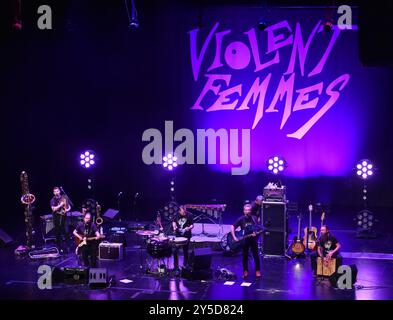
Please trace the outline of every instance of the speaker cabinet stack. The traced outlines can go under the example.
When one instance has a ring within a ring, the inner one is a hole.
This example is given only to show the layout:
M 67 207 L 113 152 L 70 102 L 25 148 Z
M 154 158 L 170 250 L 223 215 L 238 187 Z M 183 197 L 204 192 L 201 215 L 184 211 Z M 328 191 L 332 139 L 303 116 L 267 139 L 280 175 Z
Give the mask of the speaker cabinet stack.
M 265 230 L 263 234 L 262 244 L 263 254 L 269 256 L 284 256 L 287 248 L 288 236 L 288 222 L 286 204 L 285 202 L 265 201 L 263 202 L 262 219 L 263 226 Z

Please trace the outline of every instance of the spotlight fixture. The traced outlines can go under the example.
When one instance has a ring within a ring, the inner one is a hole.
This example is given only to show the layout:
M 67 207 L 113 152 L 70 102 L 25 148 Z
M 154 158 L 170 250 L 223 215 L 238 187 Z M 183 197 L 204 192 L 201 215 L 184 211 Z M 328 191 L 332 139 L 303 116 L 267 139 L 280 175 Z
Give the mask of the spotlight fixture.
M 333 25 L 331 21 L 326 21 L 323 26 L 324 31 L 329 32 L 333 29 Z
M 267 27 L 267 22 L 265 20 L 261 19 L 258 23 L 258 25 L 257 26 L 260 31 L 264 31 Z
M 369 230 L 373 228 L 375 222 L 374 220 L 374 216 L 371 212 L 367 210 L 362 210 L 364 211 L 359 212 L 357 216 L 357 224 L 358 228 L 362 229 L 362 231 L 367 230 Z
M 356 172 L 357 176 L 365 180 L 372 176 L 374 173 L 374 166 L 370 160 L 364 159 L 360 161 L 359 162 L 356 166 Z
M 175 201 L 171 201 L 168 203 L 161 209 L 159 211 L 160 216 L 165 218 L 167 222 L 168 221 L 172 221 L 179 210 L 179 203 L 178 205 Z
M 129 28 L 132 30 L 139 28 L 139 21 L 137 16 L 137 12 L 135 4 L 135 0 L 131 0 L 131 13 L 129 9 L 129 3 L 128 5 L 129 0 L 124 0 L 128 18 L 129 20 Z
M 374 226 L 376 221 L 374 214 L 369 210 L 367 205 L 368 193 L 368 187 L 366 182 L 370 177 L 374 175 L 375 168 L 372 162 L 368 159 L 364 159 L 359 161 L 355 168 L 357 176 L 363 180 L 363 186 L 361 195 L 363 203 L 363 210 L 358 213 L 355 219 L 357 227 L 357 238 L 366 238 L 370 239 L 378 237 L 377 236 L 374 230 Z
M 95 152 L 91 150 L 88 150 L 80 154 L 80 165 L 85 168 L 88 169 L 92 167 L 96 164 L 96 156 Z
M 271 172 L 276 175 L 283 172 L 286 166 L 286 161 L 278 156 L 272 156 L 274 157 L 269 158 L 266 165 L 267 165 L 267 169 Z
M 176 156 L 171 153 L 170 153 L 163 157 L 163 167 L 168 170 L 171 171 L 178 166 L 177 160 L 178 160 Z

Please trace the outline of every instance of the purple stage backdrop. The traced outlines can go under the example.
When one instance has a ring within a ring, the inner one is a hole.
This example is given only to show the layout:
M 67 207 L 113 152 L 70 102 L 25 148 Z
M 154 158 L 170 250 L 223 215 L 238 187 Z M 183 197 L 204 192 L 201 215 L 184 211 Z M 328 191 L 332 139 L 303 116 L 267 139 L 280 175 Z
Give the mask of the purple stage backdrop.
M 205 12 L 204 28 L 189 30 L 189 77 L 193 79 L 190 89 L 191 93 L 187 108 L 196 128 L 251 129 L 251 171 L 266 171 L 266 160 L 274 154 L 286 158 L 288 165 L 285 175 L 297 177 L 332 176 L 344 176 L 352 174 L 355 163 L 364 156 L 362 147 L 369 131 L 374 129 L 375 117 L 380 111 L 380 105 L 386 95 L 388 71 L 383 69 L 365 68 L 360 63 L 358 49 L 358 27 L 354 18 L 352 30 L 340 30 L 336 25 L 330 33 L 323 30 L 324 11 L 316 9 L 273 9 L 269 10 L 268 27 L 262 32 L 255 24 L 260 13 L 254 8 L 229 8 L 224 13 L 222 8 Z M 215 170 L 230 171 L 230 165 L 211 165 Z

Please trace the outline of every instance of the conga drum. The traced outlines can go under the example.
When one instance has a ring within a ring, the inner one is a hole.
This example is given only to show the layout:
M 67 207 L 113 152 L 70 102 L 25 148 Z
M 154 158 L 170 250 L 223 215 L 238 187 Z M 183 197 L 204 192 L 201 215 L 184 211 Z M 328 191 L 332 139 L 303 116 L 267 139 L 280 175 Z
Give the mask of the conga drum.
M 336 271 L 336 259 L 332 258 L 333 259 L 323 259 L 320 257 L 318 257 L 317 260 L 317 276 L 324 276 L 328 277 L 335 273 Z

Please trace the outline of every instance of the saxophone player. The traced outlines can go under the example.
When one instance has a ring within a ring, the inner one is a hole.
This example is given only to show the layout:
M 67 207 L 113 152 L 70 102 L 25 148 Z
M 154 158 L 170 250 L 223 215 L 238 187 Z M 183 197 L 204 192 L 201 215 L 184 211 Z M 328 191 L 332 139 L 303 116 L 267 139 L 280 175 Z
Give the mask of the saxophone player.
M 51 210 L 52 208 L 54 226 L 56 239 L 56 245 L 60 252 L 64 252 L 62 245 L 62 238 L 67 237 L 66 230 L 66 221 L 67 213 L 71 208 L 68 201 L 67 197 L 61 195 L 61 191 L 59 187 L 54 187 L 53 190 L 54 195 L 50 202 Z

